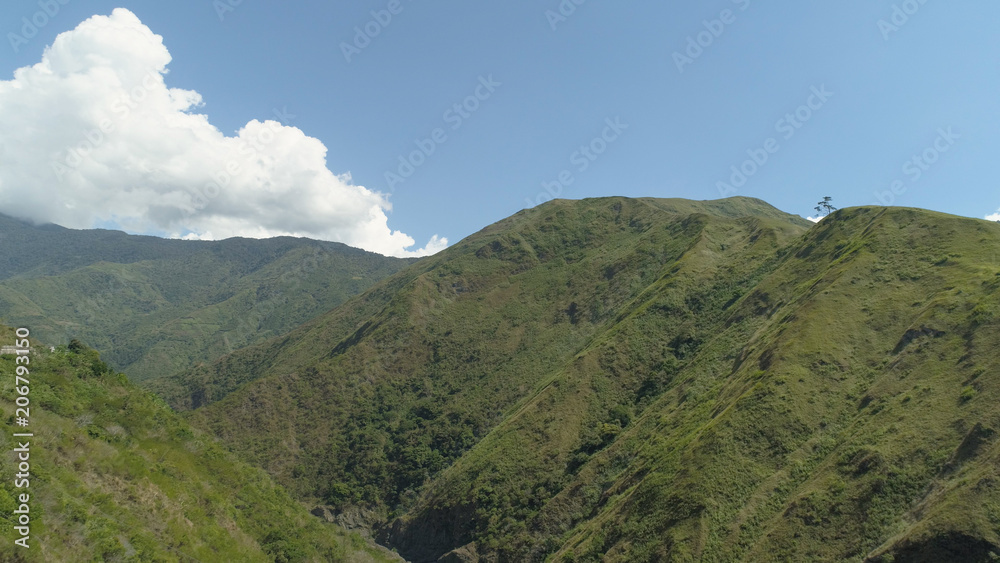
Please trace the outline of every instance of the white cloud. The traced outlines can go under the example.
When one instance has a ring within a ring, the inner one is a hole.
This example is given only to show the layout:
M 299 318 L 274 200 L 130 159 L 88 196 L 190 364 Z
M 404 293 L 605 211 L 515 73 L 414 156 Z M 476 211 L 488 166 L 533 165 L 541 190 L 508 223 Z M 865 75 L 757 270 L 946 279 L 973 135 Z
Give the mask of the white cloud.
M 997 211 L 999 212 L 989 215 L 988 214 L 985 218 L 986 220 L 995 221 L 1000 221 L 1000 210 Z
M 814 223 L 817 223 L 823 219 L 823 217 L 822 216 L 819 216 L 815 217 L 807 217 L 806 219 Z
M 336 241 L 388 255 L 409 256 L 430 254 L 445 248 L 448 240 L 434 236 L 422 250 L 407 250 L 415 244 L 410 235 L 388 228 L 386 212 L 392 208 L 385 195 L 353 184 L 349 174 L 334 175 L 326 166 L 326 148 L 321 141 L 276 120 L 250 121 L 234 136 L 223 135 L 203 114 L 193 113 L 203 102 L 198 92 L 167 87 L 165 79 L 171 57 L 162 40 L 128 10 L 119 8 L 109 16 L 93 16 L 71 31 L 60 34 L 35 66 L 16 69 L 13 80 L 0 82 L 0 212 L 79 229 L 111 222 L 131 231 L 203 239 L 292 235 Z

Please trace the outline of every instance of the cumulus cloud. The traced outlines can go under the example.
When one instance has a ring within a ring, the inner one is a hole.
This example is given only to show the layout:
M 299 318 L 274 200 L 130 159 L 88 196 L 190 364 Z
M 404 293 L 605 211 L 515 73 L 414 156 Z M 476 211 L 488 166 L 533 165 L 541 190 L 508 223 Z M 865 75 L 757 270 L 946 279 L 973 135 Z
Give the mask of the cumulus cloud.
M 809 221 L 814 222 L 812 223 L 817 223 L 823 219 L 823 217 L 822 216 L 810 217 L 812 216 L 805 218 Z
M 989 215 L 988 214 L 985 218 L 986 220 L 995 221 L 1000 221 L 1000 210 L 997 211 L 999 212 Z
M 196 110 L 203 104 L 198 92 L 168 87 L 166 79 L 171 56 L 162 41 L 129 10 L 118 8 L 109 16 L 93 16 L 71 31 L 60 34 L 36 65 L 15 70 L 14 79 L 0 83 L 0 211 L 18 217 L 76 228 L 114 224 L 130 231 L 193 239 L 217 239 L 239 236 L 259 238 L 286 235 L 336 241 L 391 256 L 429 255 L 446 247 L 448 240 L 434 236 L 422 249 L 412 250 L 416 242 L 407 234 L 389 229 L 386 212 L 392 209 L 386 195 L 353 184 L 349 173 L 336 174 L 327 169 L 325 145 L 288 124 L 288 114 L 278 109 L 270 119 L 249 121 L 234 137 L 224 135 Z

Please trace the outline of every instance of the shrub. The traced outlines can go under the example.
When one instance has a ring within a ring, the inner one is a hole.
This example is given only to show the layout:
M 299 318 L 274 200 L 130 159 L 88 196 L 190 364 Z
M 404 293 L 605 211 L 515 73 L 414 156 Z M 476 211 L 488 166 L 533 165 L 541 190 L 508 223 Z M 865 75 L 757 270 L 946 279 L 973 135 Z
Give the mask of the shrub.
M 960 395 L 960 402 L 965 403 L 969 401 L 975 397 L 978 393 L 976 389 L 972 386 L 968 386 L 963 389 Z

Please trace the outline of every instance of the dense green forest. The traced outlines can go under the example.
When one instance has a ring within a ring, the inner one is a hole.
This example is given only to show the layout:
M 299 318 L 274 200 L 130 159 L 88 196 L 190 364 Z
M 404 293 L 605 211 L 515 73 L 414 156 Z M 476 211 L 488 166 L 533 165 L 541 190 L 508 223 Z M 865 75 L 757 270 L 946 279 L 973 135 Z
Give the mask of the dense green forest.
M 215 242 L 171 240 L 104 230 L 73 230 L 51 225 L 37 227 L 0 215 L 0 319 L 12 325 L 31 326 L 34 334 L 48 342 L 65 344 L 74 337 L 101 351 L 105 360 L 137 381 L 169 374 L 285 332 L 330 309 L 412 262 L 362 251 L 341 244 L 286 237 L 262 240 L 236 238 Z

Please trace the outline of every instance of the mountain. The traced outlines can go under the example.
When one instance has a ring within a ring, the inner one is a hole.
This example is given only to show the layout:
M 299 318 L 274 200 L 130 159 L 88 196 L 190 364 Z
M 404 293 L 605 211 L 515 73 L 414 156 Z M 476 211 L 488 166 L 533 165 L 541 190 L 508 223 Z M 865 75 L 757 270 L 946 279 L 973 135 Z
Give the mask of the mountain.
M 342 518 L 363 523 L 410 561 L 989 561 L 1000 556 L 1000 408 L 997 401 L 1000 340 L 1000 225 L 915 209 L 863 207 L 837 211 L 815 226 L 747 197 L 710 202 L 606 198 L 550 202 L 489 227 L 439 254 L 418 262 L 289 333 L 151 385 L 196 426 L 214 434 L 241 458 L 258 465 L 305 503 L 327 505 Z
M 26 326 L 46 342 L 65 343 L 74 337 L 102 351 L 108 362 L 138 381 L 184 369 L 196 363 L 210 361 L 236 349 L 288 331 L 316 315 L 330 309 L 412 262 L 354 249 L 341 244 L 286 237 L 261 240 L 235 238 L 216 242 L 169 240 L 105 230 L 73 230 L 51 225 L 37 227 L 0 215 L 0 318 L 11 325 Z
M 10 416 L 3 419 L 3 448 L 27 467 L 8 467 L 9 478 L 0 482 L 0 528 L 6 541 L 0 546 L 0 560 L 8 562 L 31 561 L 393 561 L 399 559 L 354 535 L 314 517 L 261 470 L 240 462 L 209 437 L 191 427 L 155 396 L 139 389 L 100 360 L 98 354 L 75 341 L 52 351 L 36 342 L 26 364 L 11 355 L 0 356 L 0 369 L 5 374 L 0 391 L 0 403 Z M 17 403 L 28 399 L 28 426 L 15 426 Z M 0 343 L 14 345 L 14 330 L 0 326 Z M 15 366 L 28 367 L 23 379 L 15 382 Z M 17 529 L 27 517 L 27 538 Z M 22 538 L 28 549 L 12 542 Z M 14 436 L 28 431 L 33 437 Z

